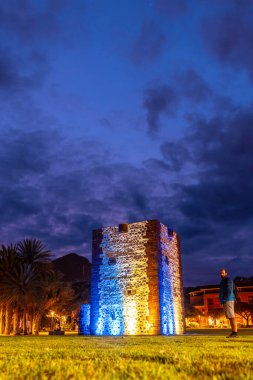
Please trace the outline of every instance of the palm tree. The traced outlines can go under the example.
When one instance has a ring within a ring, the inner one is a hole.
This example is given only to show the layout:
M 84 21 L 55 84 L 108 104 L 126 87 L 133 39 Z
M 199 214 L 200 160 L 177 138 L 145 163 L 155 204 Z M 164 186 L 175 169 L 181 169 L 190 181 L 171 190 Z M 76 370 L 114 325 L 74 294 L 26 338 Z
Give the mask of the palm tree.
M 52 267 L 49 260 L 51 256 L 51 252 L 45 249 L 41 241 L 34 239 L 27 239 L 15 245 L 11 245 L 7 247 L 3 245 L 0 251 L 0 295 L 1 313 L 4 318 L 0 319 L 0 328 L 2 323 L 2 328 L 0 331 L 2 334 L 4 325 L 4 333 L 9 335 L 11 330 L 11 321 L 13 316 L 13 333 L 18 334 L 18 326 L 22 315 L 23 332 L 27 335 L 27 317 L 28 311 L 33 309 L 38 299 L 38 292 L 41 292 L 45 285 L 42 277 L 48 275 L 52 272 Z M 30 320 L 33 318 L 30 315 Z
M 8 246 L 2 245 L 0 251 L 0 295 L 1 313 L 0 327 L 1 325 L 0 334 L 5 333 L 3 334 L 10 335 L 11 326 L 12 308 L 12 304 L 15 299 L 15 292 L 10 291 L 6 282 L 8 277 L 20 262 L 17 253 L 17 246 L 12 244 Z
M 32 326 L 34 323 L 38 324 L 38 314 L 35 315 L 36 305 L 38 303 L 40 303 L 40 297 L 43 293 L 43 289 L 46 285 L 45 284 L 44 278 L 53 273 L 53 267 L 51 261 L 52 255 L 51 251 L 46 249 L 41 241 L 36 239 L 25 239 L 17 244 L 17 251 L 19 256 L 23 262 L 30 266 L 34 268 L 37 278 L 37 282 L 36 287 L 34 283 L 34 291 L 36 294 L 36 302 L 33 302 L 33 295 L 30 299 L 30 305 L 26 304 L 28 307 L 24 307 L 23 316 L 23 325 L 24 333 L 26 333 L 26 319 L 28 313 L 31 324 L 31 331 L 35 329 Z
M 25 262 L 36 267 L 43 267 L 43 264 L 49 264 L 52 257 L 52 255 L 51 251 L 46 249 L 41 241 L 37 239 L 23 239 L 25 240 L 19 242 L 17 245 L 17 251 L 20 258 Z
M 36 302 L 36 289 L 41 286 L 39 274 L 38 274 L 36 269 L 31 265 L 24 262 L 21 262 L 19 266 L 18 266 L 10 277 L 10 290 L 15 291 L 16 297 L 16 303 L 18 306 L 16 310 L 18 314 L 21 309 L 23 313 L 23 319 L 22 317 L 23 325 L 23 329 L 24 335 L 27 335 L 27 312 L 28 308 L 32 303 Z
M 33 325 L 32 329 L 34 334 L 38 333 L 40 323 L 42 316 L 49 312 L 51 310 L 58 311 L 59 309 L 63 310 L 69 303 L 73 299 L 74 295 L 74 291 L 70 287 L 61 281 L 62 277 L 62 274 L 58 272 L 50 272 L 52 273 L 43 274 L 41 278 L 41 287 L 38 287 L 37 290 L 36 303 L 32 306 L 33 314 Z
M 19 334 L 19 327 L 21 320 L 23 327 L 23 333 L 27 335 L 27 319 L 30 319 L 31 329 L 31 333 L 38 334 L 41 317 L 46 313 L 53 309 L 56 311 L 73 308 L 76 298 L 72 289 L 61 281 L 61 274 L 54 271 L 50 259 L 52 255 L 50 251 L 45 249 L 41 241 L 34 239 L 27 239 L 15 245 L 3 246 L 0 249 L 0 334 L 4 333 L 9 335 L 11 331 L 11 324 L 13 327 L 13 335 Z

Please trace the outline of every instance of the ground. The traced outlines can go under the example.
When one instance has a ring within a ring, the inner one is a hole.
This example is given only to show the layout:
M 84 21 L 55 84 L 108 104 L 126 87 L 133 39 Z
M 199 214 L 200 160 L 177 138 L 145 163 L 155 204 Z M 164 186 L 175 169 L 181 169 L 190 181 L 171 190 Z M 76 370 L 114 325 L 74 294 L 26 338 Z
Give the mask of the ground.
M 241 330 L 239 338 L 231 339 L 226 339 L 227 330 L 215 330 L 203 331 L 197 330 L 186 335 L 167 337 L 163 336 L 149 337 L 92 337 L 74 336 L 0 337 L 0 379 L 36 380 L 53 379 L 57 380 L 66 379 L 103 379 L 148 379 L 216 379 L 234 379 L 238 380 L 253 379 L 253 330 Z

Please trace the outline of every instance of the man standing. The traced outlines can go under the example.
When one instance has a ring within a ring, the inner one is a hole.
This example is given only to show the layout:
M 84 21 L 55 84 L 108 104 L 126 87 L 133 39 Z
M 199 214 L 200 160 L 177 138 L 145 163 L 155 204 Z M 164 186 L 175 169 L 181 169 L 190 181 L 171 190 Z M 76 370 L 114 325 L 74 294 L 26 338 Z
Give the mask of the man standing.
M 231 334 L 226 337 L 228 338 L 233 338 L 238 337 L 237 330 L 237 325 L 235 316 L 234 305 L 235 301 L 234 288 L 234 284 L 232 280 L 228 277 L 228 273 L 226 269 L 222 268 L 220 271 L 221 280 L 220 287 L 220 302 L 223 306 L 223 308 L 226 318 L 228 318 L 229 319 L 232 330 Z

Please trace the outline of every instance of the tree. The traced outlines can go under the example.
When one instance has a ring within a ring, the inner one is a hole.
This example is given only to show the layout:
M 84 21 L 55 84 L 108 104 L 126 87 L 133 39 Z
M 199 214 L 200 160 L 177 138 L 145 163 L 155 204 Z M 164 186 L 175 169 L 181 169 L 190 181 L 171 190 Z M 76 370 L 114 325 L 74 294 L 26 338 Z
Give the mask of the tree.
M 31 265 L 36 269 L 38 273 L 47 273 L 53 271 L 53 267 L 51 262 L 52 256 L 51 251 L 46 249 L 41 241 L 37 239 L 25 239 L 19 242 L 16 247 L 17 247 L 17 253 L 22 262 L 27 263 L 25 264 Z
M 43 316 L 53 310 L 57 313 L 64 313 L 69 311 L 74 303 L 75 302 L 74 291 L 69 285 L 61 281 L 62 275 L 60 272 L 53 272 L 44 274 L 43 275 L 41 281 L 41 287 L 37 289 L 36 302 L 33 304 L 31 314 L 32 312 L 33 325 L 32 329 L 34 334 L 38 334 L 40 322 Z
M 38 319 L 34 317 L 35 304 L 39 302 L 38 294 L 42 294 L 45 287 L 45 276 L 49 276 L 53 271 L 52 265 L 50 261 L 52 255 L 51 251 L 46 249 L 41 241 L 36 239 L 25 239 L 17 244 L 17 252 L 19 257 L 24 265 L 33 269 L 35 277 L 35 282 L 30 284 L 32 287 L 27 295 L 26 302 L 23 303 L 23 328 L 24 334 L 27 334 L 27 325 L 26 321 L 28 314 L 30 319 L 31 325 L 31 330 L 34 331 L 34 329 L 32 325 L 38 323 Z M 34 290 L 31 292 L 32 288 Z
M 6 248 L 3 246 L 0 254 L 1 258 L 0 262 L 0 266 L 2 273 L 0 285 L 1 294 L 0 299 L 5 306 L 5 334 L 10 334 L 10 322 L 13 316 L 13 333 L 17 335 L 19 323 L 21 312 L 22 314 L 23 330 L 24 334 L 27 334 L 27 324 L 26 320 L 27 314 L 27 308 L 36 301 L 37 293 L 37 289 L 42 286 L 40 274 L 37 267 L 24 261 L 22 257 L 18 255 L 17 246 L 10 246 Z
M 199 316 L 201 314 L 202 314 L 197 308 L 189 304 L 186 304 L 185 307 L 185 317 L 187 318 L 191 318 Z
M 251 319 L 252 321 L 253 311 L 253 304 L 248 303 L 244 302 L 237 302 L 236 305 L 236 314 L 240 315 L 246 322 L 246 327 L 249 327 L 249 323 Z
M 218 319 L 224 315 L 223 309 L 221 308 L 215 308 L 213 309 L 212 309 L 208 311 L 208 315 L 214 319 Z
M 75 307 L 78 301 L 78 297 L 70 286 L 62 281 L 62 275 L 54 270 L 50 259 L 52 255 L 50 251 L 45 249 L 41 241 L 34 239 L 26 239 L 16 245 L 2 246 L 0 250 L 0 334 L 4 334 L 9 335 L 12 331 L 15 335 L 19 333 L 19 327 L 22 321 L 22 329 L 25 336 L 28 332 L 27 329 L 27 320 L 30 320 L 30 333 L 38 334 L 41 318 L 53 308 L 56 312 L 67 312 Z
M 0 251 L 0 300 L 1 310 L 0 333 L 3 334 L 9 335 L 11 330 L 12 307 L 16 300 L 15 290 L 9 288 L 9 280 L 11 275 L 14 271 L 16 267 L 20 264 L 17 254 L 17 246 L 12 244 L 8 246 L 2 245 Z

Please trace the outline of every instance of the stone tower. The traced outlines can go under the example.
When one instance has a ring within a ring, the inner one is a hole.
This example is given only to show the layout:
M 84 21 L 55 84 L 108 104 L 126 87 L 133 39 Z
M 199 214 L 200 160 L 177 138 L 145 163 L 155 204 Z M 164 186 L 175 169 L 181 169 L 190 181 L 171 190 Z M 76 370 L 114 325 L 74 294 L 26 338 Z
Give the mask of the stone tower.
M 85 305 L 82 310 L 81 326 L 80 333 L 85 333 L 89 330 L 92 335 L 136 335 L 162 334 L 167 335 L 184 333 L 183 289 L 179 238 L 177 234 L 155 219 L 140 222 L 109 227 L 93 231 L 91 293 L 91 305 Z

